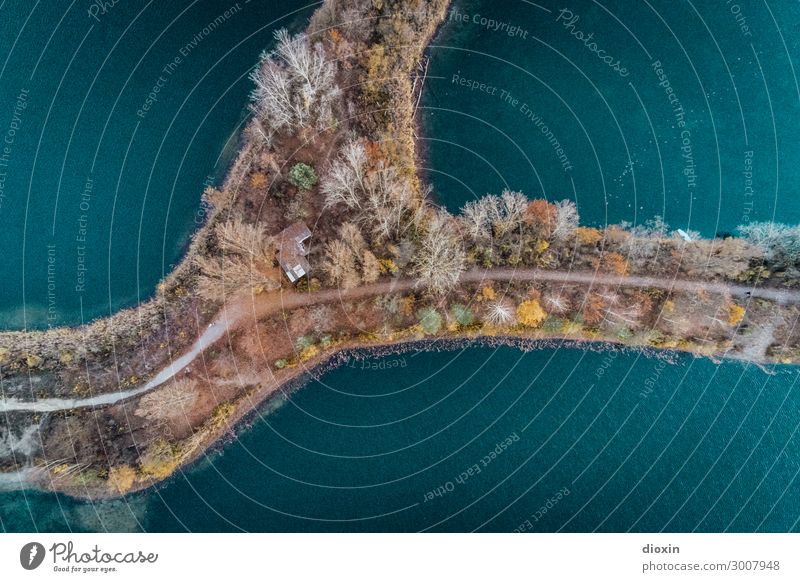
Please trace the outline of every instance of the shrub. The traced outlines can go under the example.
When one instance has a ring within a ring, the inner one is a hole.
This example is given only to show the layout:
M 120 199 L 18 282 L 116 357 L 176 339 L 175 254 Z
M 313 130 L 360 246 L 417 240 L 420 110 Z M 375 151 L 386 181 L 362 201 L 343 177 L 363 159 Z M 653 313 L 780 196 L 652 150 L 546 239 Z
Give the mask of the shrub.
M 127 465 L 118 465 L 110 468 L 108 476 L 108 482 L 111 489 L 115 492 L 123 495 L 131 489 L 136 479 L 137 475 L 136 471 L 131 467 Z
M 462 326 L 470 326 L 474 321 L 474 316 L 472 311 L 467 306 L 460 304 L 454 304 L 451 308 L 451 316 Z
M 557 317 L 550 316 L 545 320 L 543 324 L 542 329 L 548 333 L 558 333 L 562 331 L 564 327 L 565 321 Z
M 517 319 L 520 324 L 530 327 L 537 327 L 546 319 L 547 314 L 537 300 L 533 299 L 532 300 L 526 301 L 520 304 L 517 309 Z
M 283 369 L 287 367 L 288 363 L 289 362 L 285 359 L 279 359 L 274 362 L 274 367 L 277 369 Z
M 302 351 L 312 346 L 314 342 L 310 337 L 306 336 L 299 336 L 295 342 L 295 346 L 297 351 Z
M 730 325 L 734 326 L 739 324 L 743 320 L 745 313 L 745 308 L 742 307 L 732 302 L 728 307 L 728 315 L 727 320 Z
M 180 462 L 180 453 L 179 449 L 163 439 L 160 438 L 151 444 L 147 451 L 140 459 L 140 469 L 143 474 L 159 480 L 164 479 L 173 473 Z
M 293 185 L 302 190 L 310 190 L 317 182 L 317 177 L 313 167 L 301 162 L 294 165 L 290 170 L 288 176 L 288 181 Z
M 418 320 L 425 333 L 430 334 L 435 334 L 442 328 L 442 317 L 436 309 L 432 307 L 427 307 L 422 309 L 418 313 Z

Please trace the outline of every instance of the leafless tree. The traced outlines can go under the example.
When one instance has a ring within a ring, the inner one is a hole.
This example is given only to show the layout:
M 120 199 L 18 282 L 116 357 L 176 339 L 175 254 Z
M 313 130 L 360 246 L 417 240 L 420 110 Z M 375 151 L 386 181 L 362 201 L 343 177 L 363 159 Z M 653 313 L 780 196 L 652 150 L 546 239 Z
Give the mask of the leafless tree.
M 380 263 L 375 255 L 370 250 L 366 250 L 362 253 L 360 261 L 361 265 L 362 278 L 364 283 L 374 283 L 380 276 Z
M 214 231 L 221 251 L 219 255 L 196 255 L 194 262 L 199 271 L 198 286 L 198 294 L 203 298 L 210 301 L 224 301 L 226 297 L 242 289 L 248 289 L 252 292 L 263 290 L 273 290 L 280 287 L 280 283 L 271 272 L 275 250 L 271 238 L 267 237 L 260 226 L 247 223 L 239 218 L 215 225 Z
M 467 235 L 475 240 L 490 239 L 492 234 L 491 229 L 491 212 L 490 207 L 493 203 L 488 196 L 483 198 L 469 202 L 463 207 L 459 218 Z
M 270 238 L 266 236 L 261 226 L 244 222 L 240 217 L 235 219 L 216 225 L 215 232 L 221 248 L 225 252 L 246 256 L 258 261 L 271 260 L 274 254 L 275 249 Z
M 554 204 L 556 210 L 553 231 L 552 230 L 553 237 L 557 240 L 564 240 L 571 236 L 572 234 L 579 225 L 579 216 L 575 203 L 569 200 L 562 200 Z
M 331 284 L 345 289 L 354 288 L 360 283 L 360 278 L 356 267 L 355 256 L 352 250 L 345 242 L 340 239 L 336 239 L 329 242 L 325 245 L 325 257 L 322 263 L 322 268 Z
M 280 288 L 280 282 L 270 275 L 258 269 L 255 263 L 248 258 L 233 254 L 227 254 L 218 256 L 199 255 L 195 257 L 194 262 L 199 271 L 197 290 L 198 295 L 204 300 L 222 302 L 232 295 L 242 290 L 246 289 L 253 293 L 265 290 L 274 290 Z
M 522 226 L 524 213 L 529 201 L 525 195 L 520 192 L 505 190 L 496 200 L 494 207 L 494 216 L 492 216 L 493 223 L 496 235 L 501 236 L 509 232 L 517 231 Z
M 500 237 L 510 232 L 518 231 L 522 225 L 525 210 L 528 204 L 528 199 L 520 192 L 505 190 L 500 196 L 488 195 L 466 204 L 462 209 L 460 221 L 467 234 L 475 240 L 487 239 L 493 236 Z
M 433 293 L 441 294 L 454 287 L 465 268 L 465 256 L 461 241 L 454 223 L 453 217 L 445 211 L 434 211 L 429 219 L 426 230 L 414 260 L 414 273 L 418 280 L 418 284 L 425 287 Z
M 312 44 L 307 35 L 303 34 L 292 37 L 284 28 L 275 33 L 277 44 L 275 50 L 263 54 L 258 66 L 250 76 L 256 86 L 251 96 L 253 102 L 251 108 L 258 118 L 266 123 L 269 132 L 287 129 L 291 131 L 314 125 L 319 128 L 327 126 L 332 118 L 331 103 L 341 93 L 335 81 L 336 66 L 327 59 L 322 43 Z
M 403 234 L 411 224 L 415 213 L 420 207 L 419 199 L 415 194 L 407 178 L 401 175 L 394 166 L 379 162 L 375 167 L 369 168 L 364 146 L 356 140 L 347 143 L 322 179 L 321 190 L 325 196 L 327 205 L 343 204 L 356 212 L 356 221 L 369 231 L 374 239 L 380 241 L 396 238 Z
M 361 194 L 365 189 L 365 175 L 367 163 L 367 156 L 363 145 L 358 140 L 351 140 L 343 146 L 338 157 L 332 164 L 321 182 L 320 188 L 325 197 L 327 205 L 331 206 L 342 203 L 351 208 L 362 210 L 361 201 Z
M 503 302 L 495 302 L 488 305 L 485 317 L 485 320 L 492 325 L 501 326 L 510 325 L 514 320 L 514 309 L 509 305 Z

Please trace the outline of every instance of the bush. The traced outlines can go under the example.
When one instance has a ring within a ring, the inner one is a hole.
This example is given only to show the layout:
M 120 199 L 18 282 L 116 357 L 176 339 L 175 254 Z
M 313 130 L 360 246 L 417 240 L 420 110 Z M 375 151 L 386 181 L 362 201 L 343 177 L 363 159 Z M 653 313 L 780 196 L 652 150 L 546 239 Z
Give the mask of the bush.
M 558 333 L 562 331 L 566 322 L 563 319 L 556 317 L 549 316 L 544 322 L 542 328 L 545 332 L 550 333 Z
M 295 343 L 295 347 L 297 351 L 302 351 L 312 346 L 314 343 L 313 339 L 307 336 L 301 336 L 296 339 Z
M 111 467 L 108 474 L 108 481 L 110 489 L 115 493 L 124 494 L 130 491 L 137 478 L 137 474 L 135 470 L 128 465 L 122 464 Z
M 452 317 L 462 326 L 470 326 L 474 321 L 474 316 L 472 311 L 464 305 L 460 304 L 454 304 L 451 308 Z
M 279 359 L 274 362 L 274 367 L 279 370 L 282 369 L 286 368 L 289 362 L 285 359 Z
M 317 182 L 317 177 L 313 168 L 305 163 L 297 163 L 289 170 L 288 180 L 291 184 L 302 190 L 310 190 Z
M 418 320 L 425 333 L 430 334 L 435 334 L 442 328 L 442 317 L 436 309 L 432 307 L 428 307 L 421 309 L 418 313 Z

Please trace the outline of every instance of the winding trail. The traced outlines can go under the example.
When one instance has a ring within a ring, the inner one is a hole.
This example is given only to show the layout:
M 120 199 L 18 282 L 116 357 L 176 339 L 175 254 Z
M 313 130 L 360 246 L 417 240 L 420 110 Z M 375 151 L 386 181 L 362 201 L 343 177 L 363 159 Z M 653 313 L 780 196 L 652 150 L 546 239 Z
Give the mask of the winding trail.
M 0 399 L 0 412 L 26 411 L 33 412 L 49 412 L 90 407 L 100 407 L 113 404 L 149 391 L 165 383 L 193 362 L 196 357 L 227 334 L 240 327 L 281 311 L 290 311 L 299 307 L 359 299 L 388 293 L 412 290 L 418 281 L 406 278 L 377 283 L 346 290 L 331 289 L 310 293 L 301 293 L 291 290 L 240 299 L 223 308 L 219 316 L 214 320 L 186 353 L 174 360 L 143 386 L 137 388 L 78 399 L 48 398 L 31 401 L 12 399 Z M 684 279 L 673 279 L 634 275 L 625 276 L 604 274 L 593 272 L 501 268 L 488 270 L 478 269 L 464 272 L 460 278 L 460 283 L 478 283 L 482 281 L 540 281 L 586 285 L 590 288 L 602 286 L 647 288 L 660 288 L 668 291 L 707 292 L 745 298 L 764 298 L 781 304 L 800 303 L 800 290 L 787 290 Z

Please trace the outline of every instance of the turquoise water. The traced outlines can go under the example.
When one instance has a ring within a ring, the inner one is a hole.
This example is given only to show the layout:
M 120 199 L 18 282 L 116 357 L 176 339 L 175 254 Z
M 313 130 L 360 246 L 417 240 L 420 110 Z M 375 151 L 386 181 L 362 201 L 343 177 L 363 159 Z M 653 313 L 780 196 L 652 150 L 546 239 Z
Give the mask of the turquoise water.
M 292 395 L 274 414 L 258 416 L 239 438 L 160 488 L 110 503 L 87 504 L 60 496 L 17 492 L 0 495 L 0 517 L 5 530 L 288 531 L 453 531 L 531 531 L 787 531 L 798 528 L 800 484 L 800 409 L 796 369 L 783 368 L 771 377 L 755 367 L 731 363 L 719 367 L 708 360 L 681 357 L 672 365 L 634 353 L 617 354 L 553 348 L 523 354 L 516 349 L 483 347 L 452 352 L 407 354 L 345 365 Z M 544 514 L 536 514 L 560 493 Z M 510 444 L 491 455 L 500 442 Z
M 91 504 L 62 496 L 27 491 L 0 493 L 0 529 L 8 531 L 517 531 L 797 531 L 800 518 L 800 404 L 797 368 L 779 367 L 772 374 L 750 365 L 678 356 L 668 363 L 636 353 L 597 352 L 564 346 L 525 353 L 509 347 L 400 355 L 347 363 L 294 393 L 275 411 L 262 411 L 229 442 L 160 487 L 115 501 Z M 561 6 L 545 2 L 458 2 L 457 9 L 468 18 L 450 20 L 433 47 L 423 113 L 431 177 L 440 200 L 455 209 L 468 199 L 508 186 L 551 198 L 576 197 L 585 218 L 594 223 L 644 220 L 660 213 L 676 227 L 688 227 L 708 234 L 731 229 L 748 217 L 799 221 L 796 183 L 798 92 L 790 60 L 797 62 L 800 15 L 795 3 L 741 4 L 753 37 L 746 36 L 726 4 L 603 3 L 625 26 L 594 2 L 574 2 L 579 27 L 625 66 L 629 77 L 621 77 L 553 20 Z M 155 235 L 152 282 L 167 267 L 167 238 L 174 241 L 176 257 L 197 205 L 196 195 L 165 212 L 177 226 L 145 224 Z M 695 179 L 690 183 L 675 114 L 650 62 L 658 58 L 686 114 Z M 230 100 L 230 124 L 215 137 L 198 135 L 191 147 L 210 147 L 216 157 L 239 118 L 246 88 L 242 85 L 240 101 Z M 524 102 L 547 122 L 571 167 L 566 171 L 554 148 L 520 106 Z M 454 74 L 508 91 L 512 102 L 451 83 Z M 118 284 L 121 298 L 146 287 L 132 275 Z M 152 85 L 153 74 L 136 81 L 136 104 Z M 165 161 L 173 181 L 195 167 L 187 162 L 179 173 Z M 494 33 L 481 24 L 481 15 L 502 24 Z M 140 155 L 152 161 L 156 153 L 142 141 Z M 198 168 L 193 189 L 209 170 Z M 133 239 L 140 248 L 153 238 Z
M 422 117 L 427 128 L 430 174 L 438 199 L 454 210 L 469 200 L 507 188 L 524 191 L 529 197 L 576 200 L 584 221 L 598 226 L 625 220 L 638 224 L 661 214 L 674 228 L 694 229 L 706 236 L 728 231 L 749 220 L 800 221 L 800 167 L 800 143 L 794 138 L 800 119 L 800 92 L 798 84 L 800 6 L 795 2 L 752 3 L 712 1 L 681 3 L 666 1 L 552 2 L 458 0 L 432 50 Z
M 146 299 L 181 256 L 189 236 L 204 220 L 199 198 L 206 184 L 218 182 L 235 152 L 250 85 L 246 75 L 278 26 L 300 27 L 310 13 L 309 3 L 294 0 L 244 1 L 119 2 L 90 16 L 89 2 L 7 0 L 0 3 L 0 133 L 7 151 L 0 150 L 0 223 L 0 268 L 5 275 L 0 296 L 0 327 L 40 327 L 81 323 Z

